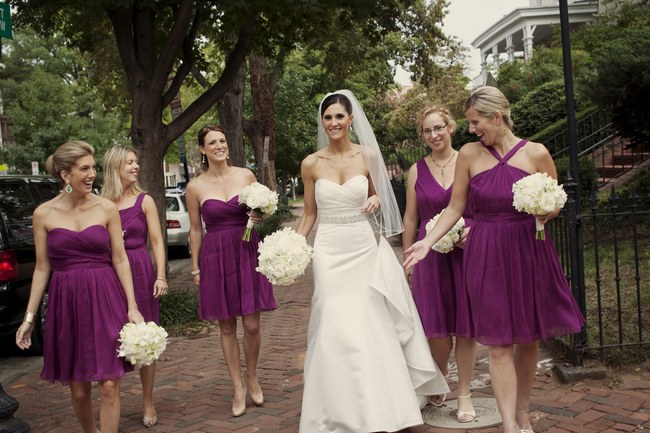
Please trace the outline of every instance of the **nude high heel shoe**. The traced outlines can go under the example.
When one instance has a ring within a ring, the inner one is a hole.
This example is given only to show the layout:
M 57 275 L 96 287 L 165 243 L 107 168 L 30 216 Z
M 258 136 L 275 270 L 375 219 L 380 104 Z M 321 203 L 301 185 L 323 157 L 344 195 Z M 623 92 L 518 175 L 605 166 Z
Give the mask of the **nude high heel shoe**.
M 475 410 L 472 405 L 472 409 L 468 411 L 465 411 L 458 409 L 456 414 L 458 422 L 462 423 L 466 423 L 471 422 L 475 419 L 476 415 Z M 457 396 L 457 400 L 463 400 L 471 398 L 471 393 L 464 396 Z
M 243 415 L 246 411 L 246 386 L 243 380 L 241 384 L 243 388 L 243 396 L 241 402 L 237 402 L 235 397 L 234 395 L 233 400 L 232 409 L 231 407 L 233 417 L 238 417 Z

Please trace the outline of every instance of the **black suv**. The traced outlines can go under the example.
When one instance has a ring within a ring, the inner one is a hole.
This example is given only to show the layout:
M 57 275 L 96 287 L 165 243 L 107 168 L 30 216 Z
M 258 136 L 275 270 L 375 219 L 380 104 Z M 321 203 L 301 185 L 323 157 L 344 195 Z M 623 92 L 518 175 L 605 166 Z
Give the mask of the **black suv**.
M 52 198 L 60 192 L 60 183 L 51 177 L 22 175 L 0 176 L 0 344 L 3 353 L 10 352 L 9 348 L 15 347 L 15 333 L 22 322 L 28 301 L 32 277 L 35 265 L 35 251 L 32 226 L 32 213 L 39 204 Z M 32 336 L 32 346 L 27 353 L 38 355 L 42 354 L 42 321 L 48 296 L 44 296 L 43 300 Z

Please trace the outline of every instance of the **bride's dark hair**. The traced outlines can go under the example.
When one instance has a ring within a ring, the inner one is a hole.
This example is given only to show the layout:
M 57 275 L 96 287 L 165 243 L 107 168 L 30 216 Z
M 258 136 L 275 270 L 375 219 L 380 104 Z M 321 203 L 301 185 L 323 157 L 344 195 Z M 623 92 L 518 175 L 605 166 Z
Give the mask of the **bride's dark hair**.
M 352 105 L 350 100 L 344 95 L 335 93 L 328 96 L 323 100 L 321 107 L 321 118 L 324 114 L 324 113 L 328 107 L 336 103 L 343 105 L 349 115 L 353 114 L 352 113 Z

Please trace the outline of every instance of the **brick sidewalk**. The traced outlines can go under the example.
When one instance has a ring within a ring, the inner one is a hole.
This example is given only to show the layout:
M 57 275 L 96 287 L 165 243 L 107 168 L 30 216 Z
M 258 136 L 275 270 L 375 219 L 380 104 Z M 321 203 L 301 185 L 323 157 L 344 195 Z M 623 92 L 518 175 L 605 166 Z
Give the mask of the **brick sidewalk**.
M 262 351 L 260 359 L 260 382 L 265 394 L 265 405 L 260 408 L 250 406 L 244 416 L 233 419 L 230 414 L 232 390 L 220 346 L 218 330 L 212 330 L 201 337 L 172 339 L 158 364 L 155 393 L 159 424 L 148 430 L 141 425 L 142 412 L 139 376 L 132 372 L 122 382 L 122 405 L 121 432 L 214 432 L 279 432 L 294 433 L 298 431 L 302 392 L 302 370 L 306 347 L 306 333 L 313 287 L 311 267 L 306 274 L 289 287 L 274 288 L 279 309 L 262 314 Z M 613 388 L 608 387 L 608 379 L 561 385 L 551 372 L 552 362 L 545 353 L 541 353 L 531 404 L 533 426 L 536 432 L 558 433 L 575 432 L 589 433 L 640 432 L 650 428 L 650 382 L 631 375 L 625 377 Z M 40 381 L 38 368 L 32 368 L 23 375 L 3 385 L 7 392 L 19 401 L 20 407 L 16 415 L 29 423 L 33 432 L 79 433 L 79 428 L 70 404 L 68 388 Z M 485 348 L 481 347 L 479 352 L 472 389 L 474 397 L 492 397 Z M 177 264 L 169 280 L 172 287 L 191 287 L 190 261 L 186 260 Z M 402 433 L 445 433 L 478 431 L 486 433 L 501 432 L 500 428 L 472 430 L 469 424 L 466 430 L 451 430 L 424 426 L 408 429 Z M 451 393 L 448 398 L 455 398 L 455 383 L 452 369 L 450 380 Z

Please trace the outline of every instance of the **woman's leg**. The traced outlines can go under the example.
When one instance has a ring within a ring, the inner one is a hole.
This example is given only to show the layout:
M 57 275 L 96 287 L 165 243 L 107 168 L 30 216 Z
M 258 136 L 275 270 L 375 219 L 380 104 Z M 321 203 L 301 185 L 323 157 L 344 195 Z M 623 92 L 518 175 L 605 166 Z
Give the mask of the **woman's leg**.
M 244 328 L 243 347 L 246 360 L 246 380 L 249 392 L 254 403 L 257 405 L 263 404 L 263 394 L 258 381 L 257 372 L 257 368 L 261 344 L 260 317 L 260 312 L 249 315 L 242 318 Z
M 143 404 L 144 408 L 143 423 L 153 425 L 157 422 L 157 414 L 154 406 L 153 395 L 154 380 L 156 367 L 156 363 L 155 362 L 150 365 L 141 367 L 139 371 L 143 393 Z
M 432 355 L 441 373 L 444 377 L 447 377 L 449 370 L 448 362 L 453 346 L 453 341 L 451 336 L 444 338 L 431 338 L 428 340 Z M 430 396 L 430 402 L 437 406 L 442 406 L 447 395 Z
M 530 429 L 530 421 L 528 415 L 529 402 L 536 370 L 538 357 L 538 342 L 528 344 L 517 344 L 515 347 L 515 355 L 514 360 L 517 377 L 516 419 L 521 429 Z
M 489 367 L 492 384 L 500 413 L 502 417 L 504 429 L 504 433 L 519 433 L 519 428 L 515 418 L 517 399 L 517 380 L 513 357 L 513 344 L 506 346 L 488 346 L 489 356 Z
M 240 352 L 239 343 L 237 337 L 237 318 L 226 319 L 219 321 L 222 348 L 228 369 L 234 388 L 234 395 L 232 409 L 233 416 L 239 416 L 243 414 L 246 408 L 245 396 L 245 390 L 241 377 Z
M 448 337 L 444 338 L 431 338 L 428 340 L 432 355 L 440 371 L 443 376 L 447 376 L 449 371 L 448 362 L 453 346 L 453 342 L 452 337 Z
M 475 412 L 470 397 L 471 393 L 470 386 L 476 358 L 477 349 L 477 345 L 474 339 L 456 337 L 456 343 L 455 354 L 458 372 L 458 408 L 459 412 L 466 414 L 463 418 L 459 416 L 459 421 L 464 422 L 468 422 L 473 420 L 475 416 Z
M 71 382 L 70 384 L 71 398 L 74 411 L 84 432 L 85 433 L 96 433 L 95 423 L 92 406 L 91 393 L 91 382 Z
M 106 381 L 99 382 L 100 404 L 100 431 L 103 433 L 117 433 L 118 431 L 120 418 L 120 380 L 108 380 Z

